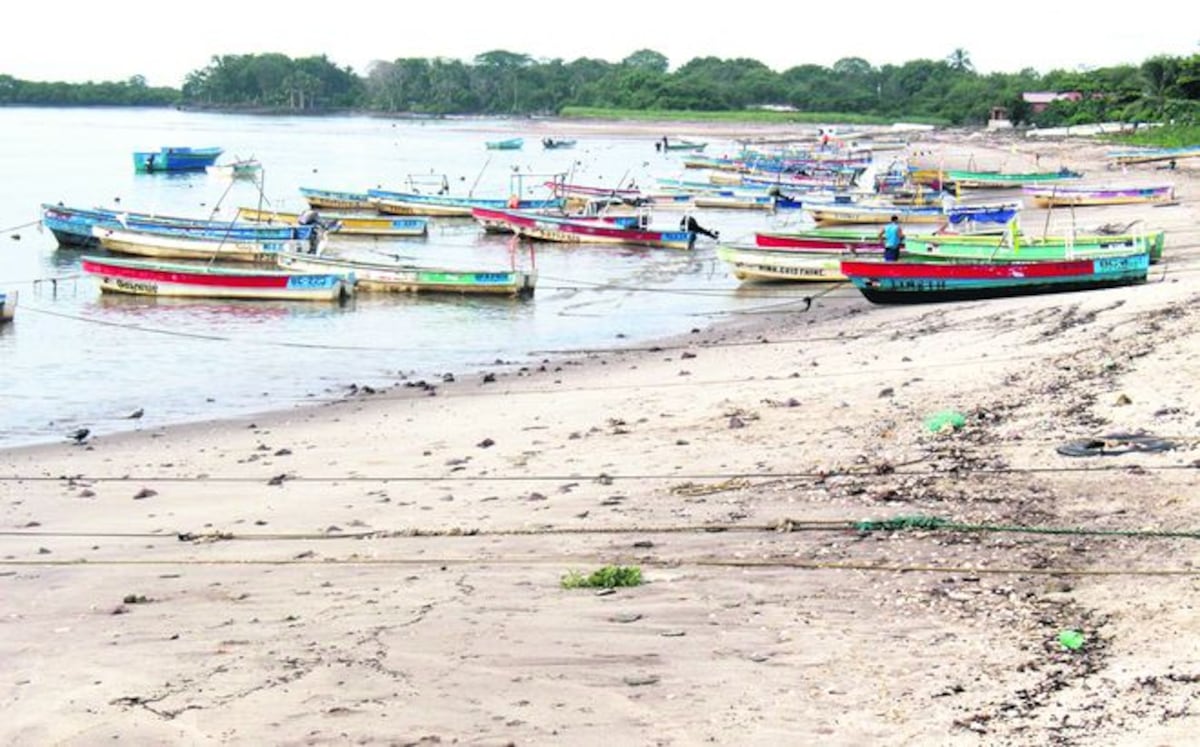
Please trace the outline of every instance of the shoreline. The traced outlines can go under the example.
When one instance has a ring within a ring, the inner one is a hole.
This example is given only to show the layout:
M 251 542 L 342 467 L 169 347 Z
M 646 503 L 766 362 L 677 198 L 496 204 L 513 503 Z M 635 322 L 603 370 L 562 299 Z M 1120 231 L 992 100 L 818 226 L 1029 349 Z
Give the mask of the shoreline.
M 1153 220 L 1168 230 L 1167 263 L 1143 286 L 980 302 L 893 307 L 854 298 L 816 299 L 812 311 L 738 319 L 629 349 L 547 357 L 546 370 L 439 382 L 436 397 L 415 387 L 263 416 L 106 437 L 88 447 L 60 444 L 2 450 L 4 465 L 3 656 L 10 666 L 0 694 L 12 717 L 0 730 L 6 742 L 84 744 L 114 737 L 139 743 L 775 744 L 821 740 L 839 743 L 1186 743 L 1200 723 L 1188 706 L 1200 693 L 1200 645 L 1189 608 L 1200 592 L 1194 539 L 1138 536 L 1138 530 L 1187 530 L 1200 523 L 1193 490 L 1200 397 L 1185 372 L 1198 370 L 1195 263 L 1200 257 L 1194 173 L 1178 173 L 1180 206 L 1103 211 L 1100 215 Z M 1070 459 L 1055 452 L 1066 441 L 1139 428 L 1179 442 L 1174 451 Z M 1128 531 L 1128 536 L 924 529 L 854 530 L 852 521 L 917 515 L 942 517 L 961 524 Z M 559 587 L 562 574 L 616 563 L 641 566 L 647 584 L 604 595 Z M 962 413 L 967 424 L 953 432 L 931 432 L 924 421 L 944 409 Z M 969 140 L 956 146 L 993 160 L 1006 153 Z M 1049 152 L 1096 161 L 1093 151 L 1041 144 Z M 1057 643 L 1067 629 L 1084 634 L 1078 651 Z

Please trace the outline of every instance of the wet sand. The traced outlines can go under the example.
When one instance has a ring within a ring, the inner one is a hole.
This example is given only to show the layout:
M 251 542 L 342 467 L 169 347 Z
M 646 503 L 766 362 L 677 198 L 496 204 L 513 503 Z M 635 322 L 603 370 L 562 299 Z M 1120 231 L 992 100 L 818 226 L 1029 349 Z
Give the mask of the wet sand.
M 1105 171 L 1104 146 L 937 132 L 912 145 L 1006 170 L 1067 165 L 1115 182 L 1176 181 L 1179 205 L 1026 213 L 1026 231 L 1131 223 L 1167 230 L 1166 259 L 1146 285 L 1092 292 L 909 307 L 871 306 L 847 286 L 769 314 L 689 333 L 643 349 L 547 354 L 544 364 L 517 372 L 420 383 L 307 409 L 0 452 L 0 489 L 1 742 L 8 744 L 663 744 L 1188 744 L 1199 730 L 1200 638 L 1194 608 L 1200 600 L 1196 433 L 1200 431 L 1197 172 Z M 1120 431 L 1146 433 L 1174 441 L 1170 451 L 1067 458 L 1056 447 Z M 609 593 L 560 587 L 564 573 L 637 564 L 647 583 Z M 933 516 L 974 529 L 857 529 L 854 521 Z M 962 429 L 932 432 L 925 420 L 948 409 L 965 417 Z M 1063 630 L 1084 634 L 1076 651 L 1059 643 Z M 998 531 L 1013 526 L 1075 529 L 1060 533 Z

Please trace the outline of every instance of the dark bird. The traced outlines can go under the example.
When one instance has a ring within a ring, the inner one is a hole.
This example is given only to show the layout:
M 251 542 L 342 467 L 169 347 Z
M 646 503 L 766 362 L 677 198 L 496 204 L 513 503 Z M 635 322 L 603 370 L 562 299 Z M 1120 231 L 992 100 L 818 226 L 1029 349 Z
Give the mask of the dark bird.
M 75 443 L 81 444 L 87 439 L 90 434 L 90 429 L 86 428 L 78 428 L 67 436 L 76 442 Z
M 144 414 L 144 409 L 140 407 L 135 410 L 126 416 L 127 419 L 137 419 L 141 418 Z

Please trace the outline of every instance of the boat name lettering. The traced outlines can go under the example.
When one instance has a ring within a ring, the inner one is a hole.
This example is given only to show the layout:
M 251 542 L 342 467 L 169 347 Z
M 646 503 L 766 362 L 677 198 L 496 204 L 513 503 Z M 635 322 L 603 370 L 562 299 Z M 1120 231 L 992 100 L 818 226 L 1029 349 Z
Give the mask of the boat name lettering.
M 158 288 L 157 283 L 141 282 L 135 282 L 119 278 L 114 278 L 110 280 L 116 288 L 124 291 L 136 293 L 157 294 Z
M 1094 260 L 1094 271 L 1098 273 L 1107 273 L 1120 272 L 1126 270 L 1138 269 L 1146 265 L 1147 261 L 1144 254 L 1118 257 L 1100 258 Z
M 808 276 L 818 277 L 827 274 L 823 268 L 809 267 L 781 266 L 761 265 L 762 271 L 783 275 Z M 751 264 L 745 264 L 744 266 L 750 269 L 755 269 L 755 265 Z
M 289 278 L 288 283 L 289 287 L 298 288 L 319 288 L 328 287 L 331 282 L 332 276 L 324 275 L 297 275 Z
M 929 291 L 942 291 L 947 289 L 948 285 L 946 281 L 942 280 L 918 279 L 895 279 L 890 282 L 890 286 L 893 290 L 922 292 Z

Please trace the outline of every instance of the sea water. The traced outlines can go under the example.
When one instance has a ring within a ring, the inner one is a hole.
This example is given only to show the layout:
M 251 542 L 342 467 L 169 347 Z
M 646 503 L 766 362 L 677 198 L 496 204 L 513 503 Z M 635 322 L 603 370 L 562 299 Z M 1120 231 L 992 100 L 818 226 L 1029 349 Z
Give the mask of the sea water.
M 0 328 L 0 447 L 61 440 L 78 427 L 97 434 L 275 410 L 346 396 L 353 386 L 381 387 L 401 381 L 506 369 L 539 361 L 558 350 L 615 347 L 689 331 L 727 317 L 776 305 L 809 292 L 801 287 L 747 291 L 715 257 L 713 241 L 701 238 L 696 251 L 516 242 L 510 237 L 487 235 L 470 219 L 431 219 L 428 238 L 356 242 L 355 254 L 449 267 L 496 268 L 537 266 L 537 292 L 529 300 L 431 295 L 359 295 L 347 304 L 142 298 L 99 293 L 96 280 L 80 273 L 81 250 L 63 250 L 38 222 L 42 202 L 231 220 L 239 206 L 303 210 L 300 186 L 360 192 L 370 188 L 435 191 L 444 177 L 452 195 L 505 198 L 518 189 L 527 198 L 548 197 L 542 183 L 554 173 L 577 184 L 651 187 L 655 177 L 682 177 L 684 154 L 655 152 L 656 136 L 571 134 L 579 143 L 571 150 L 542 150 L 546 121 L 465 119 L 397 120 L 359 116 L 307 117 L 216 114 L 157 109 L 0 108 L 0 285 L 21 294 L 16 321 Z M 165 146 L 223 147 L 221 162 L 253 157 L 264 165 L 259 180 L 236 180 L 205 174 L 136 174 L 131 153 Z M 696 211 L 700 223 L 736 240 L 796 217 L 738 211 Z M 515 151 L 488 151 L 484 141 L 524 136 L 525 147 Z M 681 213 L 662 211 L 654 217 L 655 227 L 678 228 Z M 733 153 L 733 141 L 710 141 L 709 154 Z

